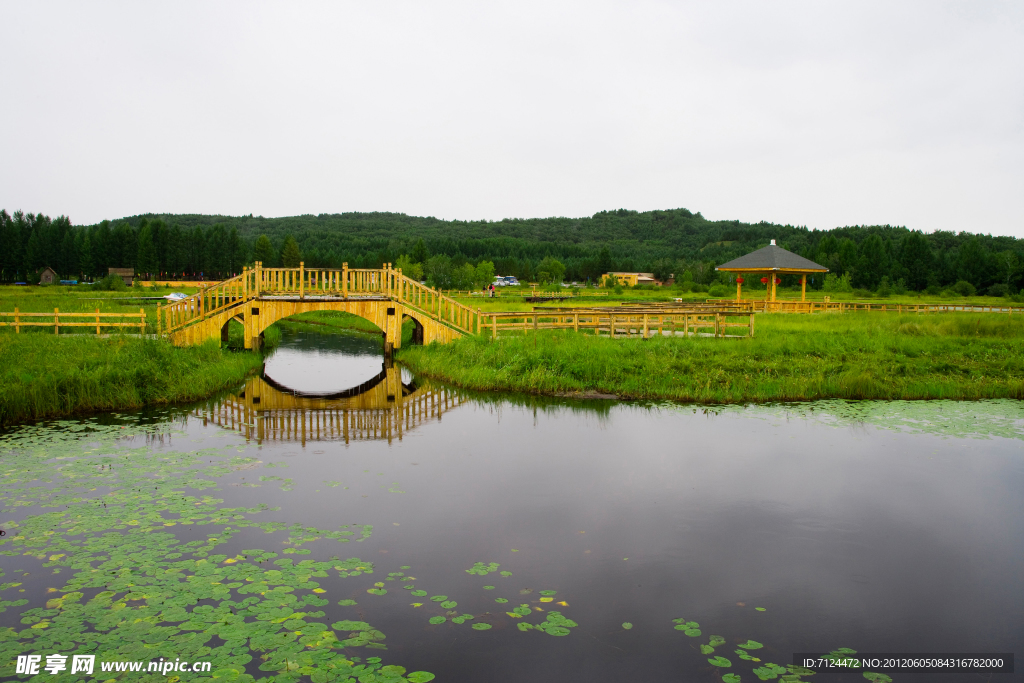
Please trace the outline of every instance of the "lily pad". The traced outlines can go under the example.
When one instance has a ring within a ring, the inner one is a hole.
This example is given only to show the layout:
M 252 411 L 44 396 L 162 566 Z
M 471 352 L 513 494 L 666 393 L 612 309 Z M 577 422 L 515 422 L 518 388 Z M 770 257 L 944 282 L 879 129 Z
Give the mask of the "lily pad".
M 447 600 L 448 600 L 448 596 L 442 595 L 435 595 L 437 596 L 432 596 L 431 595 L 430 600 L 436 602 L 443 602 Z
M 427 591 L 423 590 L 415 590 L 411 592 L 411 595 L 419 597 L 422 597 L 427 595 Z
M 716 656 L 708 659 L 708 662 L 714 666 L 719 667 L 731 667 L 732 665 L 731 661 L 725 658 L 720 656 Z
M 553 590 L 541 590 L 538 594 L 545 596 L 551 596 L 556 595 L 557 591 Z
M 740 644 L 736 647 L 742 648 L 747 650 L 760 649 L 765 646 L 761 643 L 747 639 L 749 640 L 745 643 Z
M 483 586 L 483 589 L 488 590 L 494 590 L 495 588 L 496 587 L 491 585 L 490 585 Z
M 884 674 L 875 672 L 864 672 L 863 674 L 864 678 L 873 683 L 892 683 L 892 678 Z
M 726 642 L 725 638 L 717 635 L 711 635 L 709 639 L 709 645 L 713 647 L 720 646 Z
M 488 630 L 492 628 L 492 625 L 490 624 L 480 622 L 478 623 L 474 623 L 471 627 L 475 630 Z
M 722 676 L 723 683 L 740 683 L 741 678 L 738 674 L 732 673 L 727 673 Z
M 437 615 L 429 618 L 429 623 L 435 625 L 444 623 L 448 620 L 445 616 Z
M 431 673 L 423 671 L 411 672 L 406 678 L 411 682 L 409 683 L 428 683 L 435 679 L 435 675 Z
M 367 590 L 367 594 L 368 593 L 375 595 L 385 595 L 387 592 L 387 590 L 383 588 L 373 588 Z
M 785 673 L 786 673 L 786 668 L 772 663 L 768 663 L 760 667 L 753 669 L 753 673 L 761 680 L 771 680 L 776 678 Z
M 517 627 L 519 630 L 524 632 L 533 629 L 533 625 L 527 622 L 518 622 Z
M 338 601 L 337 605 L 344 606 L 350 606 L 355 605 L 358 603 L 354 600 L 350 599 L 345 599 Z
M 701 654 L 708 655 L 713 653 L 715 649 L 712 645 L 702 644 L 700 646 Z
M 633 624 L 629 622 L 623 622 L 622 626 L 623 628 L 624 629 L 629 630 L 633 628 Z
M 499 598 L 495 599 L 496 604 L 497 603 L 504 604 L 509 602 L 508 599 L 502 598 Z
M 441 603 L 441 607 L 445 608 L 446 609 L 452 609 L 456 607 L 458 603 L 454 601 L 446 601 Z

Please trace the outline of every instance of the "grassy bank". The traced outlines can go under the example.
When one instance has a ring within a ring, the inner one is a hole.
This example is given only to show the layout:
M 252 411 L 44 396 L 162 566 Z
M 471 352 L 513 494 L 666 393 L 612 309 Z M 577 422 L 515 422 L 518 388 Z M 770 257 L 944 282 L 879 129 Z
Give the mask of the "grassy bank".
M 758 315 L 755 339 L 667 338 L 613 340 L 568 332 L 541 332 L 538 337 L 464 338 L 448 345 L 403 348 L 398 358 L 413 371 L 471 389 L 520 391 L 553 394 L 610 394 L 633 399 L 669 399 L 712 403 L 839 398 L 864 399 L 935 399 L 1024 398 L 1024 320 L 986 314 L 907 315 L 870 313 L 838 315 Z
M 380 328 L 370 321 L 359 316 L 341 311 L 313 311 L 294 315 L 276 323 L 294 329 L 303 329 L 321 328 L 325 330 L 359 332 L 378 336 L 382 333 Z
M 0 333 L 0 358 L 5 359 L 0 371 L 0 425 L 90 411 L 131 409 L 148 405 L 197 400 L 234 385 L 261 367 L 262 359 L 258 354 L 223 351 L 214 343 L 185 348 L 176 348 L 166 341 L 128 337 L 97 338 L 77 335 L 56 338 L 52 335 Z

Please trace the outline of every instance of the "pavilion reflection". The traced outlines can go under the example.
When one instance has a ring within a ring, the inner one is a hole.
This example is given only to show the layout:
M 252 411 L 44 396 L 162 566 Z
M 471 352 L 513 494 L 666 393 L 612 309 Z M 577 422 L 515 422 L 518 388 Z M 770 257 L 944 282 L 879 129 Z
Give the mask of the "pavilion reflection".
M 230 395 L 197 409 L 193 414 L 207 424 L 211 423 L 240 432 L 248 440 L 263 441 L 289 441 L 305 443 L 309 441 L 336 441 L 385 440 L 402 439 L 404 433 L 429 420 L 440 420 L 443 413 L 461 404 L 464 400 L 449 388 L 437 386 L 420 386 L 403 383 L 400 369 L 385 363 L 380 374 L 360 386 L 345 391 L 329 394 L 296 393 L 266 377 L 251 377 L 237 395 Z

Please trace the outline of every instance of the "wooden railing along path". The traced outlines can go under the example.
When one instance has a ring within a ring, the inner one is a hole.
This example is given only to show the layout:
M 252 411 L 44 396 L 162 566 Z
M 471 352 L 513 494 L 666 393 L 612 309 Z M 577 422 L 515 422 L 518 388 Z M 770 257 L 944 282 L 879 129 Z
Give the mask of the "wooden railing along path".
M 95 328 L 95 334 L 101 334 L 101 328 L 113 328 L 123 331 L 134 331 L 129 328 L 137 328 L 139 335 L 146 334 L 146 313 L 140 308 L 138 313 L 101 313 L 99 309 L 89 313 L 81 312 L 61 312 L 56 307 L 53 312 L 24 312 L 15 307 L 14 313 L 0 312 L 0 326 L 14 327 L 16 333 L 20 333 L 22 327 L 54 327 L 54 334 L 60 335 L 60 328 L 75 327 Z M 40 320 L 48 317 L 52 320 Z
M 754 313 L 750 310 L 697 307 L 685 307 L 650 309 L 640 309 L 604 307 L 598 308 L 538 308 L 531 312 L 483 312 L 481 334 L 489 334 L 494 339 L 500 334 L 537 332 L 542 329 L 570 329 L 578 332 L 592 330 L 595 335 L 615 338 L 623 336 L 686 336 L 703 334 L 716 337 L 735 336 L 754 336 Z M 745 328 L 743 335 L 727 335 L 727 328 Z
M 739 302 L 740 304 L 751 306 L 755 312 L 802 313 L 833 312 L 841 313 L 862 311 L 875 312 L 914 313 L 969 312 L 999 313 L 1011 315 L 1016 314 L 1024 314 L 1024 306 L 996 305 L 950 304 L 919 304 L 856 302 L 790 301 L 783 300 L 771 301 L 752 299 Z M 737 304 L 736 299 L 707 299 L 706 304 L 714 306 Z

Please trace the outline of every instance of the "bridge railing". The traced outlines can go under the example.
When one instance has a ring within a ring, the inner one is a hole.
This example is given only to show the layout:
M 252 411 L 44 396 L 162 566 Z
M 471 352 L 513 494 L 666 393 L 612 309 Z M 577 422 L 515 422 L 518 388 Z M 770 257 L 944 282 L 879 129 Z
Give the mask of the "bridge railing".
M 175 302 L 158 306 L 157 313 L 158 333 L 170 333 L 184 328 L 246 301 L 253 296 L 251 287 L 252 272 L 244 268 L 242 274 L 216 284 L 202 288 L 195 294 Z
M 435 320 L 466 334 L 477 334 L 480 330 L 480 324 L 483 314 L 478 310 L 464 305 L 454 299 L 403 275 L 400 269 L 387 268 L 389 290 L 396 299 L 408 307 L 425 314 Z

